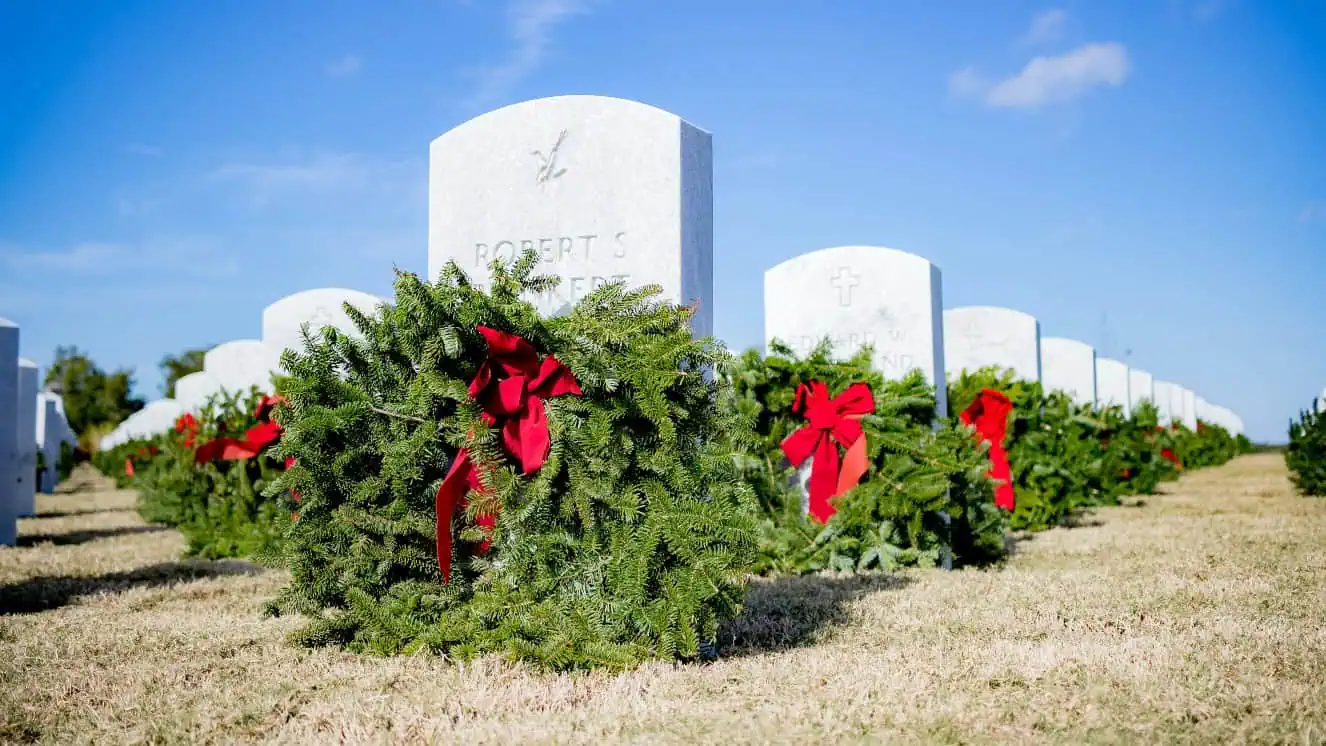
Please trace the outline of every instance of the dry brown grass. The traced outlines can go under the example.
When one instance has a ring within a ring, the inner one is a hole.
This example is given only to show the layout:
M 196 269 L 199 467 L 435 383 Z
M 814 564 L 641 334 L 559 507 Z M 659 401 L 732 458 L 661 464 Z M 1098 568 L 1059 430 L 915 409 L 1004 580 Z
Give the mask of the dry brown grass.
M 1326 502 L 1292 496 L 1279 455 L 1267 453 L 1192 475 L 1143 505 L 1100 510 L 1079 528 L 1050 531 L 1023 542 L 1008 566 L 988 571 L 912 571 L 887 580 L 823 577 L 759 582 L 753 589 L 747 614 L 726 634 L 724 658 L 712 665 L 654 665 L 623 675 L 555 676 L 490 660 L 463 668 L 429 657 L 384 660 L 289 648 L 281 638 L 298 620 L 261 618 L 259 607 L 282 583 L 281 574 L 238 563 L 180 563 L 181 538 L 172 531 L 143 530 L 128 493 L 93 489 L 38 499 L 43 516 L 21 522 L 22 546 L 0 552 L 0 690 L 0 741 L 78 743 L 604 743 L 901 743 L 1317 743 L 1326 734 Z

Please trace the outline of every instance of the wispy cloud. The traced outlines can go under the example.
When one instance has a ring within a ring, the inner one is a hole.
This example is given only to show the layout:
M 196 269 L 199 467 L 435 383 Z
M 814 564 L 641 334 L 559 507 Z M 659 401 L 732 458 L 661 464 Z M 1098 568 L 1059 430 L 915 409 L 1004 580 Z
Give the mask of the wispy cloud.
M 132 154 L 153 157 L 159 157 L 165 154 L 164 148 L 140 143 L 135 143 L 124 146 L 125 152 Z
M 1197 4 L 1193 11 L 1194 14 L 1197 19 L 1204 22 L 1213 20 L 1219 16 L 1225 10 L 1226 4 L 1223 0 L 1208 0 Z
M 61 250 L 33 250 L 6 244 L 2 260 L 17 272 L 53 272 L 89 275 L 118 273 L 127 270 L 153 269 L 165 280 L 172 274 L 212 277 L 228 276 L 237 272 L 237 263 L 225 252 L 221 241 L 215 237 L 191 236 L 151 239 L 135 245 L 103 242 L 83 242 Z
M 234 199 L 251 208 L 263 208 L 279 200 L 298 199 L 306 201 L 314 195 L 331 196 L 371 191 L 386 198 L 426 183 L 426 169 L 419 163 L 351 152 L 320 151 L 311 153 L 301 152 L 228 161 L 209 170 L 204 177 L 205 184 L 225 188 Z
M 506 32 L 511 48 L 505 60 L 499 64 L 477 68 L 466 72 L 475 80 L 475 91 L 466 102 L 467 108 L 482 108 L 490 105 L 505 95 L 516 84 L 538 70 L 545 60 L 553 44 L 553 33 L 557 26 L 573 16 L 590 13 L 592 0 L 511 0 L 506 10 Z
M 1017 74 L 1000 80 L 985 79 L 972 68 L 963 69 L 949 77 L 949 90 L 953 95 L 980 99 L 988 106 L 995 108 L 1037 108 L 1072 101 L 1094 88 L 1103 86 L 1118 87 L 1124 83 L 1130 72 L 1130 62 L 1126 48 L 1116 43 L 1094 43 L 1084 45 L 1058 56 L 1039 56 L 1033 59 Z
M 325 69 L 326 73 L 333 77 L 346 77 L 356 74 L 362 69 L 363 61 L 361 57 L 352 54 L 348 54 L 326 64 Z
M 1068 18 L 1067 12 L 1061 9 L 1050 9 L 1037 14 L 1033 19 L 1028 30 L 1021 39 L 1022 43 L 1030 45 L 1051 43 L 1060 40 L 1063 36 L 1066 29 Z

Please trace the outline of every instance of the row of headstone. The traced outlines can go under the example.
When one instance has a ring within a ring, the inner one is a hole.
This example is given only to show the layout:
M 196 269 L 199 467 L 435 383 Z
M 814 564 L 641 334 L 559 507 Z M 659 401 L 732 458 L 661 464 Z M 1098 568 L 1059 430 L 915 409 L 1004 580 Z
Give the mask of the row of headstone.
M 539 272 L 561 277 L 559 288 L 529 298 L 543 313 L 561 314 L 589 293 L 611 282 L 661 286 L 665 300 L 695 306 L 694 333 L 705 336 L 713 330 L 713 176 L 711 135 L 669 112 L 638 102 L 599 96 L 561 96 L 518 103 L 478 116 L 437 137 L 430 145 L 428 271 L 434 281 L 447 261 L 454 261 L 480 286 L 489 281 L 488 262 L 533 250 L 539 258 Z M 764 280 L 766 342 L 776 337 L 803 353 L 827 335 L 841 356 L 872 344 L 875 366 L 890 379 L 918 368 L 933 385 L 959 370 L 995 364 L 1070 394 L 1075 400 L 1129 409 L 1145 399 L 1154 402 L 1166 420 L 1196 423 L 1196 397 L 1116 360 L 1100 357 L 1085 343 L 1053 338 L 1042 340 L 1037 319 L 1012 309 L 980 307 L 943 310 L 941 270 L 923 257 L 878 246 L 843 246 L 801 254 L 766 271 Z M 298 345 L 300 324 L 353 329 L 339 307 L 343 300 L 368 310 L 382 300 L 353 290 L 325 289 L 296 293 L 263 311 L 261 339 L 232 341 L 209 352 L 202 371 L 178 380 L 175 399 L 181 411 L 196 411 L 214 392 L 267 383 L 282 349 Z M 945 386 L 937 385 L 937 416 L 947 415 Z
M 269 393 L 273 387 L 273 376 L 281 372 L 280 357 L 286 348 L 302 349 L 301 329 L 305 324 L 312 335 L 328 325 L 353 336 L 358 333 L 342 304 L 347 303 L 370 314 L 384 299 L 360 291 L 338 288 L 318 288 L 291 294 L 267 306 L 261 313 L 261 339 L 233 340 L 213 347 L 204 354 L 202 371 L 183 376 L 176 381 L 174 398 L 153 401 L 121 423 L 101 441 L 101 448 L 109 448 L 136 439 L 148 438 L 172 428 L 177 419 L 185 413 L 199 413 L 213 396 L 224 394 L 242 394 L 254 387 Z
M 562 96 L 522 102 L 480 115 L 443 134 L 430 144 L 428 269 L 431 280 L 453 260 L 480 286 L 489 280 L 488 263 L 532 250 L 539 254 L 539 271 L 562 278 L 558 289 L 529 299 L 544 313 L 559 314 L 601 285 L 620 280 L 632 286 L 658 284 L 670 302 L 696 305 L 695 332 L 712 332 L 713 179 L 711 135 L 671 113 L 639 102 L 599 96 Z M 996 365 L 1069 394 L 1078 402 L 1131 408 L 1145 399 L 1155 402 L 1166 419 L 1196 425 L 1196 396 L 1181 389 L 1173 402 L 1153 391 L 1151 374 L 1096 354 L 1088 344 L 1066 339 L 1041 339 L 1039 321 L 1027 314 L 1007 308 L 974 307 L 943 310 L 941 270 L 921 256 L 877 246 L 843 246 L 806 253 L 767 270 L 764 278 L 766 342 L 777 338 L 803 354 L 826 336 L 843 357 L 868 344 L 874 348 L 874 366 L 891 379 L 918 368 L 933 384 L 960 370 Z M 946 392 L 938 385 L 937 416 L 947 415 Z
M 62 446 L 75 447 L 78 441 L 65 416 L 63 400 L 58 394 L 40 390 L 39 366 L 20 355 L 20 329 L 18 325 L 0 317 L 0 546 L 11 546 L 16 542 L 17 518 L 35 515 L 35 495 L 37 491 L 51 492 L 58 481 L 58 467 Z M 43 455 L 44 471 L 37 475 L 38 451 Z

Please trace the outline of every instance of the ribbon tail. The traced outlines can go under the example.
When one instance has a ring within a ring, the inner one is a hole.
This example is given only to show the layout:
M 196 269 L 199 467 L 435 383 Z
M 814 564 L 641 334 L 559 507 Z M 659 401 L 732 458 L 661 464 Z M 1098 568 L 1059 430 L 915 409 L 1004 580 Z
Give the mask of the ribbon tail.
M 843 458 L 838 477 L 837 487 L 834 493 L 835 497 L 844 494 L 860 483 L 869 466 L 866 445 L 866 440 L 863 433 L 847 450 Z
M 809 513 L 817 521 L 822 524 L 826 523 L 835 511 L 830 501 L 837 483 L 840 461 L 836 444 L 824 433 L 815 451 L 809 486 Z
M 436 529 L 436 550 L 439 567 L 445 583 L 449 582 L 451 571 L 452 543 L 451 524 L 455 509 L 460 503 L 468 487 L 473 466 L 467 450 L 462 449 L 457 454 L 435 497 Z
M 997 507 L 1012 512 L 1015 508 L 1015 490 L 1012 483 L 1011 468 L 1005 449 L 997 443 L 992 442 L 989 454 L 991 464 L 990 477 L 1001 481 L 995 488 L 995 503 Z

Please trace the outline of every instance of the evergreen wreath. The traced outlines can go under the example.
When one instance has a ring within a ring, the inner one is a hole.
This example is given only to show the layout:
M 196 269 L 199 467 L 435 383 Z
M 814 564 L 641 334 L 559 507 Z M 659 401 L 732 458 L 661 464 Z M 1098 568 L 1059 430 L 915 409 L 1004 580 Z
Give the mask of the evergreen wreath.
M 1302 495 L 1318 497 L 1326 496 L 1326 413 L 1319 409 L 1316 400 L 1308 408 L 1301 411 L 1297 420 L 1291 420 L 1288 431 L 1288 445 L 1285 451 L 1285 460 L 1290 473 L 1291 481 Z
M 544 318 L 520 295 L 554 288 L 558 278 L 534 275 L 538 255 L 528 251 L 509 265 L 495 260 L 489 290 L 479 288 L 452 262 L 433 285 L 397 270 L 394 305 L 383 305 L 372 316 L 344 307 L 360 333 L 354 337 L 327 327 L 281 358 L 289 375 L 277 383 L 288 400 L 276 413 L 285 430 L 276 452 L 293 464 L 267 491 L 272 497 L 298 493 L 298 516 L 286 531 L 280 563 L 290 570 L 290 581 L 267 607 L 272 614 L 303 613 L 310 621 L 292 636 L 298 644 L 390 655 L 427 650 L 461 660 L 492 652 L 555 669 L 627 667 L 648 658 L 689 659 L 707 652 L 721 625 L 738 614 L 756 549 L 753 501 L 734 464 L 742 427 L 735 414 L 717 407 L 730 357 L 716 341 L 692 337 L 689 309 L 661 301 L 656 285 L 629 291 L 618 283 L 594 290 L 563 317 Z M 544 373 L 574 382 L 578 395 L 561 385 L 546 390 Z
M 803 574 L 828 569 L 843 571 L 888 570 L 907 565 L 934 566 L 949 550 L 958 564 L 986 562 L 1004 555 L 1007 520 L 989 501 L 985 454 L 964 427 L 946 424 L 934 429 L 934 392 L 917 370 L 898 381 L 887 381 L 871 367 L 871 351 L 865 348 L 844 361 L 834 361 L 827 339 L 802 358 L 776 339 L 767 358 L 756 350 L 745 351 L 733 371 L 730 407 L 754 426 L 755 450 L 740 457 L 743 477 L 757 495 L 761 511 L 759 571 Z M 808 444 L 796 445 L 817 424 L 827 431 L 817 446 L 836 449 L 840 444 L 848 453 L 841 465 L 820 463 L 821 456 L 812 457 L 809 496 L 799 483 L 789 450 L 799 463 Z M 820 397 L 820 405 L 836 408 L 838 417 L 855 421 L 847 438 L 830 443 L 828 411 L 810 412 L 806 397 Z M 821 474 L 837 488 L 827 512 L 814 483 Z M 837 472 L 850 468 L 853 448 L 863 450 L 864 463 L 842 480 Z

